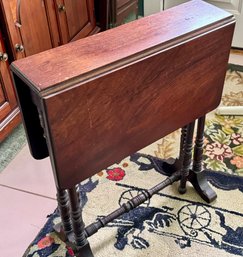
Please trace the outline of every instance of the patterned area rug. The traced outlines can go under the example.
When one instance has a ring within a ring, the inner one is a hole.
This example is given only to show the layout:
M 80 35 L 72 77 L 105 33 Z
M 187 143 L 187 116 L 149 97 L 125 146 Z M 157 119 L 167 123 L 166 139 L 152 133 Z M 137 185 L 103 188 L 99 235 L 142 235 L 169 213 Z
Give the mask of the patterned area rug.
M 212 169 L 217 172 L 206 171 L 206 174 L 211 185 L 218 195 L 216 201 L 211 204 L 207 204 L 198 196 L 189 184 L 186 195 L 181 195 L 177 193 L 178 183 L 168 187 L 143 204 L 139 207 L 115 220 L 90 238 L 89 241 L 95 257 L 120 256 L 124 257 L 167 256 L 243 256 L 243 117 L 237 116 L 216 116 L 213 111 L 207 117 L 204 156 L 206 169 Z M 87 225 L 93 222 L 98 216 L 105 216 L 142 190 L 150 188 L 167 177 L 160 168 L 160 159 L 178 156 L 178 139 L 181 131 L 176 131 L 133 155 L 112 166 L 80 184 L 82 202 L 84 209 L 84 220 Z M 69 257 L 74 256 L 72 249 L 68 248 L 57 236 L 52 228 L 60 219 L 57 210 L 49 216 L 46 224 L 31 244 L 24 255 L 28 257 Z M 231 65 L 227 73 L 222 101 L 222 105 L 243 105 L 243 67 Z
M 27 141 L 22 123 L 19 126 L 15 128 L 11 135 L 7 137 L 4 141 L 0 143 L 0 172 L 2 172 L 7 166 L 15 157 L 24 146 L 27 142 Z

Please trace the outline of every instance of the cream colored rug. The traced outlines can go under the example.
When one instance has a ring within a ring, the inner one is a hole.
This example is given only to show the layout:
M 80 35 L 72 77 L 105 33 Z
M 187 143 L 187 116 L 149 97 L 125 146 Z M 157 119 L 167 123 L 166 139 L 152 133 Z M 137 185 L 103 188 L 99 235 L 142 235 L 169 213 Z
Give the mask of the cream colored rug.
M 204 154 L 205 160 L 205 168 L 216 170 L 216 172 L 206 172 L 209 181 L 218 196 L 215 202 L 207 204 L 197 195 L 192 187 L 188 184 L 188 191 L 184 196 L 177 193 L 178 184 L 176 183 L 170 186 L 139 207 L 115 220 L 90 238 L 89 241 L 95 257 L 137 257 L 154 256 L 158 257 L 169 256 L 210 256 L 243 256 L 243 117 L 226 117 L 216 116 L 213 111 L 207 117 L 207 125 Z M 160 158 L 176 157 L 178 152 L 178 139 L 181 131 L 177 131 L 114 165 L 81 183 L 80 187 L 84 210 L 83 214 L 85 223 L 88 224 L 92 222 L 99 216 L 107 215 L 126 201 L 142 190 L 153 186 L 166 178 L 160 167 Z M 33 257 L 64 257 L 74 256 L 72 249 L 60 240 L 52 229 L 53 224 L 60 222 L 57 210 L 49 216 L 46 224 L 28 248 L 24 256 Z M 227 73 L 222 101 L 222 105 L 243 105 L 243 67 L 232 65 Z

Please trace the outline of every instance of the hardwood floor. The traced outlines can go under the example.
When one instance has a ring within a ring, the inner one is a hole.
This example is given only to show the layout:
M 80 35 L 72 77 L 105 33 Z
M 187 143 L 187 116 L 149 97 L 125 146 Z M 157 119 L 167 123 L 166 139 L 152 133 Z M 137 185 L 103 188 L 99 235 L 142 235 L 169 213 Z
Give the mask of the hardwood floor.
M 230 52 L 231 54 L 242 55 L 243 55 L 243 49 L 240 49 L 232 48 Z

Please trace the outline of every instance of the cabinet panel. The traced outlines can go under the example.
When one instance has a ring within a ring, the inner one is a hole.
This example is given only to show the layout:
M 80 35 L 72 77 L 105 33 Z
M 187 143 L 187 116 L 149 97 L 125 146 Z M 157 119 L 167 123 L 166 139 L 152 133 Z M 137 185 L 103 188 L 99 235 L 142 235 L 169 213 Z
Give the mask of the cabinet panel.
M 4 23 L 4 27 L 5 27 L 9 42 L 9 47 L 12 56 L 14 60 L 22 58 L 25 56 L 24 52 L 20 52 L 15 50 L 15 45 L 20 44 L 18 45 L 22 44 L 21 38 L 20 37 L 19 30 L 16 25 L 17 17 L 17 0 L 0 0 L 1 13 L 2 13 Z
M 44 0 L 0 0 L 1 7 L 3 11 L 4 20 L 10 41 L 12 51 L 14 59 L 18 59 L 27 56 L 49 49 L 53 47 L 51 34 L 48 18 L 52 17 L 47 12 L 47 6 Z M 23 48 L 19 49 L 16 48 L 17 44 L 19 46 L 23 46 Z
M 4 102 L 0 107 L 0 122 L 2 122 L 11 112 L 11 108 L 8 102 Z
M 111 16 L 111 22 L 110 26 L 113 27 L 119 26 L 127 21 L 127 19 L 130 21 L 138 18 L 138 1 L 136 0 L 111 0 L 110 4 Z
M 48 20 L 51 33 L 52 45 L 53 47 L 57 47 L 57 46 L 61 45 L 60 39 L 59 32 L 56 15 L 56 5 L 54 0 L 45 0 L 46 5 L 47 13 Z
M 70 38 L 72 38 L 79 33 L 79 32 L 89 21 L 89 17 L 87 11 L 87 2 L 85 1 L 78 1 L 70 0 L 66 0 L 64 1 L 66 8 L 66 14 L 68 18 L 67 20 L 68 30 Z
M 0 81 L 0 106 L 5 102 L 5 98 L 2 85 L 1 80 Z
M 7 60 L 1 60 L 0 58 L 0 78 L 1 88 L 4 94 L 5 101 L 9 103 L 11 107 L 12 108 L 13 108 L 17 105 L 16 101 L 16 97 L 13 89 L 13 85 L 10 76 L 9 69 L 9 65 Z M 3 44 L 1 33 L 0 34 L 0 53 L 4 53 L 6 52 L 5 48 Z
M 94 11 L 93 1 L 89 0 L 56 0 L 57 10 L 57 14 L 62 42 L 63 44 L 81 38 L 88 36 L 95 28 L 95 24 Z
M 17 7 L 17 21 L 21 26 L 19 29 L 22 40 L 25 50 L 26 57 L 27 56 L 52 48 L 51 37 L 47 18 L 45 2 L 42 0 L 18 0 L 19 4 Z
M 12 82 L 10 76 L 9 70 L 9 66 L 7 58 L 0 58 L 0 142 L 7 136 L 12 129 L 18 125 L 20 121 L 20 117 L 19 110 L 17 106 L 16 96 L 15 95 Z M 2 36 L 0 30 L 0 56 L 4 53 L 6 56 L 6 50 L 3 44 Z
M 117 3 L 117 7 L 118 9 L 127 4 L 129 4 L 130 0 L 118 0 Z
M 3 15 L 11 45 L 14 59 L 17 59 L 37 53 L 87 36 L 94 33 L 98 32 L 96 25 L 94 10 L 94 0 L 0 0 L 0 6 L 3 10 Z M 20 49 L 15 50 L 17 45 L 23 45 L 24 51 L 19 51 Z

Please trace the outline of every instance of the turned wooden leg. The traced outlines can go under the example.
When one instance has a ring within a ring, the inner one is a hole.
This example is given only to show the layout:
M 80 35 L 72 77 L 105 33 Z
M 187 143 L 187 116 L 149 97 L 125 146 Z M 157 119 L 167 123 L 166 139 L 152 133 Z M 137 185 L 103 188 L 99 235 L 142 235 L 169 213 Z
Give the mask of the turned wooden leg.
M 84 229 L 85 226 L 82 217 L 82 212 L 80 204 L 80 198 L 77 191 L 78 187 L 78 185 L 73 188 L 69 189 L 68 190 L 70 200 L 71 214 L 72 225 L 75 239 L 75 242 L 78 247 L 82 247 L 86 245 L 87 244 L 87 240 L 85 236 Z
M 169 176 L 173 174 L 175 172 L 179 170 L 181 170 L 183 162 L 184 152 L 185 145 L 187 132 L 187 125 L 182 128 L 181 128 L 180 147 L 179 154 L 178 158 L 174 159 L 175 158 L 171 158 L 164 160 L 162 160 L 153 156 L 151 159 L 150 157 L 145 155 L 145 157 L 150 159 L 150 160 L 157 168 L 163 174 L 167 176 Z
M 74 233 L 75 247 L 76 256 L 81 257 L 93 257 L 93 255 L 88 242 L 85 235 L 85 231 L 84 229 L 85 227 L 82 216 L 82 210 L 80 202 L 80 199 L 79 188 L 77 184 L 74 188 L 68 189 L 68 192 L 70 200 L 71 217 L 73 232 Z
M 57 229 L 56 229 L 58 233 L 62 233 L 60 232 L 63 231 L 65 238 L 66 241 L 68 237 L 69 232 L 70 234 L 72 230 L 72 227 L 70 213 L 69 197 L 67 192 L 68 191 L 57 188 L 57 195 L 58 207 L 61 219 L 61 228 Z
M 192 171 L 190 173 L 189 179 L 195 189 L 198 193 L 205 201 L 209 203 L 216 199 L 217 196 L 215 192 L 210 186 L 207 181 L 206 177 L 202 169 L 203 157 L 204 134 L 205 120 L 205 116 L 199 118 L 198 121 L 197 133 L 194 150 L 194 154 Z
M 203 117 L 202 117 L 198 119 L 197 132 L 194 149 L 193 164 L 193 168 L 192 168 L 195 173 L 200 173 L 202 170 L 203 155 L 204 137 L 205 118 L 205 116 L 204 115 Z
M 193 136 L 195 121 L 194 121 L 187 126 L 186 134 L 186 138 L 184 146 L 184 149 L 182 149 L 183 153 L 183 163 L 181 172 L 181 176 L 180 185 L 178 189 L 179 193 L 181 193 L 182 194 L 186 192 L 186 182 L 187 182 L 190 170 L 190 167 L 192 159 L 192 150 L 193 140 Z
M 187 129 L 188 126 L 187 125 L 185 126 L 181 129 L 181 131 L 180 146 L 179 159 L 180 162 L 183 162 L 184 155 L 185 143 L 186 143 Z

